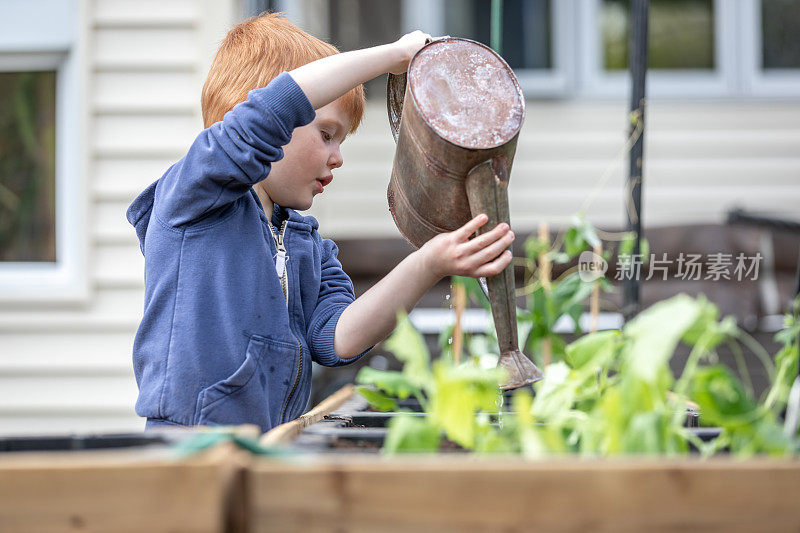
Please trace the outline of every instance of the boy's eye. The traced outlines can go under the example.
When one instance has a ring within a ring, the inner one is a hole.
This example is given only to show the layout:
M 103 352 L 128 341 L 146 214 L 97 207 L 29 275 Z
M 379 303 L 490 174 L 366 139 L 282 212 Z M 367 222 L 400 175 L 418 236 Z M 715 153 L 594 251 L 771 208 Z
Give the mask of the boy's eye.
M 322 136 L 325 141 L 329 141 L 333 139 L 332 135 L 325 131 L 322 131 Z

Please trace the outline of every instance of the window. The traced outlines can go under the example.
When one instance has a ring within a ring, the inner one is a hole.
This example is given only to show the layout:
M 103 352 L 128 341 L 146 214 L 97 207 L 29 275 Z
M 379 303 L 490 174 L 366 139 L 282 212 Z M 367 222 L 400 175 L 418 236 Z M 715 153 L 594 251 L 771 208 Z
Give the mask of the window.
M 763 70 L 782 69 L 800 69 L 800 3 L 796 0 L 762 0 L 761 7 L 762 62 L 761 66 Z
M 648 79 L 647 92 L 650 97 L 714 97 L 731 94 L 735 87 L 738 36 L 731 29 L 737 15 L 738 3 L 724 0 L 651 0 L 648 23 Z M 623 97 L 629 89 L 628 61 L 629 17 L 630 2 L 626 0 L 579 0 L 578 32 L 581 36 L 578 57 L 578 66 L 581 82 L 578 88 L 578 94 L 591 97 Z
M 549 0 L 503 0 L 502 9 L 501 54 L 516 74 L 524 93 L 528 96 L 562 96 L 568 89 L 568 72 L 572 47 L 568 28 L 573 6 L 568 2 Z M 490 45 L 491 33 L 491 2 L 487 0 L 441 0 L 437 3 L 442 12 L 440 19 L 444 22 L 434 29 L 435 35 L 443 34 L 467 38 Z
M 648 33 L 648 69 L 700 69 L 713 70 L 715 66 L 714 49 L 715 45 L 714 8 L 712 0 L 651 0 Z M 630 25 L 629 16 L 630 0 L 604 0 L 602 6 L 603 67 L 607 70 L 619 70 L 628 68 Z
M 85 222 L 86 194 L 81 164 L 83 103 L 79 95 L 79 44 L 76 35 L 78 1 L 70 0 L 32 0 L 25 2 L 12 2 L 5 6 L 0 22 L 0 303 L 63 302 L 80 302 L 86 299 L 88 292 L 85 252 L 87 239 Z
M 796 98 L 800 97 L 800 22 L 800 3 L 795 0 L 743 0 L 740 32 L 742 36 L 743 88 L 746 94 L 765 97 L 783 97 Z
M 22 72 L 0 72 L 0 262 L 56 262 L 55 227 L 55 70 Z
M 513 69 L 551 69 L 553 64 L 551 45 L 551 2 L 547 0 L 505 0 L 503 3 L 501 49 L 503 57 Z M 480 0 L 445 0 L 445 34 L 468 38 L 490 45 L 491 2 Z

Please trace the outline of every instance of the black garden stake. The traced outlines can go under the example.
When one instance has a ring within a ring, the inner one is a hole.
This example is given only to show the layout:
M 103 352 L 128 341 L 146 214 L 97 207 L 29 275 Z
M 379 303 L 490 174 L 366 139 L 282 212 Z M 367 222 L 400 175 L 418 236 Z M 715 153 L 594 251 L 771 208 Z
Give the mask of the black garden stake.
M 640 293 L 639 270 L 636 264 L 640 253 L 641 227 L 642 214 L 641 193 L 643 170 L 643 151 L 645 108 L 645 83 L 647 66 L 648 21 L 649 0 L 631 0 L 630 11 L 629 65 L 632 81 L 629 129 L 629 136 L 635 136 L 638 129 L 638 135 L 630 152 L 629 167 L 625 196 L 626 208 L 627 231 L 634 233 L 634 246 L 627 274 L 623 280 L 623 304 L 622 311 L 626 321 L 636 315 L 640 309 Z

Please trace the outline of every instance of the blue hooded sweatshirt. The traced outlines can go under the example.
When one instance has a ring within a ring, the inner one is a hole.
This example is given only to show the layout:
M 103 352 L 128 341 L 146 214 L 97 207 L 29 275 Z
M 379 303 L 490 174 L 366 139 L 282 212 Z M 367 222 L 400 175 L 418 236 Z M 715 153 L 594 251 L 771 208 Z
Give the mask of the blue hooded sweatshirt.
M 353 285 L 341 267 L 333 241 L 320 238 L 317 221 L 276 205 L 268 218 L 252 186 L 267 176 L 273 162 L 280 160 L 294 128 L 308 124 L 316 117 L 312 105 L 288 73 L 281 74 L 265 87 L 251 91 L 246 99 L 196 138 L 186 155 L 139 195 L 129 208 L 126 216 L 136 230 L 145 260 L 145 301 L 143 318 L 134 341 L 133 364 L 139 390 L 136 413 L 148 419 L 148 427 L 165 424 L 200 425 L 253 423 L 265 431 L 302 414 L 310 396 L 311 360 L 330 367 L 355 362 L 337 357 L 332 344 L 339 315 L 354 299 Z M 277 249 L 270 224 L 279 228 L 284 224 L 288 303 L 276 270 Z

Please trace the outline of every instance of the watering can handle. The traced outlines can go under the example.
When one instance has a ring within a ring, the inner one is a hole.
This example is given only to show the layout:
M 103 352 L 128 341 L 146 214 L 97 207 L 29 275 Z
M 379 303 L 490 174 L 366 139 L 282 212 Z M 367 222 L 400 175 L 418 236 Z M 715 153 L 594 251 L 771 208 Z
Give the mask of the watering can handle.
M 407 73 L 397 74 L 388 73 L 387 82 L 387 109 L 391 132 L 396 143 L 399 133 L 403 106 L 408 79 Z M 451 39 L 450 35 L 446 35 L 432 39 L 427 39 L 424 47 L 434 42 Z M 409 61 L 409 67 L 416 55 Z
M 407 73 L 397 74 L 389 73 L 387 81 L 387 109 L 390 127 L 395 143 L 397 142 L 399 133 L 407 81 Z

